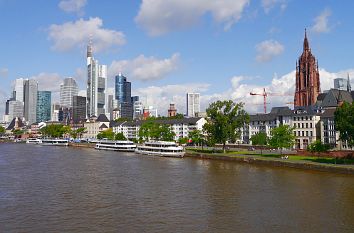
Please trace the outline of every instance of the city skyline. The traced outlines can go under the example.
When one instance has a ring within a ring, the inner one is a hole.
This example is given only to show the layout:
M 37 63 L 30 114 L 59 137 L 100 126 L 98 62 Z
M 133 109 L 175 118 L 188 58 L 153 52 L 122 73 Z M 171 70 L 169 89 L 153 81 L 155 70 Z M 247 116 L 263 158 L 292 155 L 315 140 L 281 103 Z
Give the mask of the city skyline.
M 265 88 L 271 92 L 293 93 L 295 82 L 295 61 L 301 54 L 304 28 L 308 29 L 309 43 L 318 60 L 322 91 L 333 87 L 333 78 L 346 78 L 348 73 L 354 77 L 353 65 L 350 58 L 354 34 L 352 30 L 354 21 L 348 10 L 353 3 L 335 4 L 329 1 L 315 2 L 278 0 L 274 1 L 225 1 L 220 1 L 217 6 L 211 1 L 195 1 L 192 5 L 173 0 L 165 1 L 156 0 L 118 3 L 114 1 L 107 1 L 103 4 L 97 1 L 71 0 L 67 1 L 34 2 L 0 1 L 2 11 L 4 34 L 0 44 L 2 51 L 8 56 L 0 58 L 0 72 L 2 83 L 0 90 L 0 118 L 4 112 L 5 101 L 11 94 L 9 90 L 14 80 L 20 78 L 35 78 L 39 84 L 38 90 L 53 91 L 53 102 L 57 102 L 60 85 L 64 78 L 73 76 L 78 82 L 81 93 L 86 87 L 86 69 L 84 60 L 86 55 L 86 46 L 91 36 L 93 42 L 95 58 L 108 66 L 108 94 L 113 94 L 114 76 L 120 72 L 132 82 L 132 94 L 148 99 L 142 101 L 157 108 L 163 116 L 170 103 L 174 102 L 179 112 L 186 113 L 185 96 L 187 92 L 201 92 L 201 110 L 203 111 L 208 103 L 220 99 L 231 99 L 245 102 L 247 110 L 251 112 L 262 112 L 262 98 L 247 95 L 250 91 L 261 92 Z M 282 98 L 271 98 L 269 109 L 273 106 L 281 106 L 292 100 L 293 96 Z M 163 17 L 156 17 L 156 12 L 169 12 Z M 10 29 L 8 25 L 8 19 L 12 19 Z M 114 9 L 120 9 L 120 14 Z M 14 11 L 18 17 L 13 16 Z

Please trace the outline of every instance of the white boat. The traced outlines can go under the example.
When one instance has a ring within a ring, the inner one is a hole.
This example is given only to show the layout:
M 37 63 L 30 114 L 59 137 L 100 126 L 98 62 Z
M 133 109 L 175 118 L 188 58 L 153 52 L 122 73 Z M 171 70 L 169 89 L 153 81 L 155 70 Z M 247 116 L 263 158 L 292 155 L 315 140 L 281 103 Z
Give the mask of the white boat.
M 28 138 L 26 141 L 27 144 L 37 144 L 42 143 L 42 140 L 37 138 Z
M 129 141 L 121 141 L 105 140 L 101 140 L 96 144 L 95 149 L 102 150 L 122 151 L 127 152 L 134 152 L 136 148 L 136 146 L 133 142 Z
M 40 141 L 42 142 L 38 144 L 41 145 L 45 145 L 60 146 L 68 146 L 69 143 L 68 140 L 64 139 L 43 139 Z
M 137 153 L 142 154 L 152 155 L 156 155 L 164 157 L 180 157 L 178 158 L 184 157 L 185 151 L 184 153 L 184 149 L 182 146 L 178 146 L 175 142 L 157 141 L 149 141 L 151 142 L 146 142 L 142 145 L 136 147 L 138 148 L 134 151 Z

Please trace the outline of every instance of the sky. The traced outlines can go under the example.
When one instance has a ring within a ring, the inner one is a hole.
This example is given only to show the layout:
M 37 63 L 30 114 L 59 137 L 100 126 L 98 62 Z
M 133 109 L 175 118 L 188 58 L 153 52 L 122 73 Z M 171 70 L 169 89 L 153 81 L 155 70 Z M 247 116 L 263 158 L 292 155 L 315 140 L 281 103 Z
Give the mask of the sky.
M 58 101 L 60 83 L 67 77 L 74 77 L 78 82 L 81 94 L 85 94 L 86 80 L 86 45 L 92 37 L 95 60 L 108 66 L 108 92 L 113 94 L 114 76 L 121 72 L 132 84 L 132 94 L 140 96 L 144 104 L 154 106 L 160 115 L 166 115 L 169 104 L 174 102 L 179 113 L 186 113 L 186 92 L 197 92 L 201 93 L 201 108 L 202 112 L 212 102 L 219 100 L 231 100 L 245 103 L 245 109 L 251 113 L 263 112 L 263 96 L 249 96 L 250 92 L 261 93 L 265 87 L 266 91 L 278 95 L 268 97 L 267 104 L 268 110 L 273 106 L 291 106 L 294 91 L 296 59 L 302 54 L 305 27 L 312 52 L 319 61 L 321 89 L 327 90 L 333 87 L 333 79 L 338 77 L 347 78 L 348 73 L 354 79 L 354 16 L 351 11 L 354 7 L 354 1 L 348 0 L 337 1 L 333 0 L 226 0 L 91 0 L 38 0 L 34 1 L 12 0 L 0 0 L 0 27 L 2 31 L 0 38 L 0 118 L 4 112 L 5 102 L 10 96 L 14 80 L 18 78 L 33 78 L 39 81 L 39 90 L 48 90 L 53 92 L 53 102 Z

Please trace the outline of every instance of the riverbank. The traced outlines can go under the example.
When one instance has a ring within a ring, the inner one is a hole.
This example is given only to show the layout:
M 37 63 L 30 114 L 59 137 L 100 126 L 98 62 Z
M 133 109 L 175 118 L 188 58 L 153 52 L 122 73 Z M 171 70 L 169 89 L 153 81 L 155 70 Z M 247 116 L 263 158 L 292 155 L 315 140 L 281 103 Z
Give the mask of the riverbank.
M 231 154 L 224 154 L 218 153 L 210 154 L 191 151 L 187 151 L 184 157 L 189 157 L 193 158 L 202 159 L 221 160 L 226 161 L 232 161 L 250 164 L 265 165 L 269 166 L 282 167 L 286 167 L 300 169 L 322 171 L 331 172 L 354 175 L 354 165 L 332 164 L 321 163 L 309 161 L 297 160 L 290 160 L 278 158 L 270 157 L 264 157 L 252 155 L 247 155 L 237 154 L 239 155 Z

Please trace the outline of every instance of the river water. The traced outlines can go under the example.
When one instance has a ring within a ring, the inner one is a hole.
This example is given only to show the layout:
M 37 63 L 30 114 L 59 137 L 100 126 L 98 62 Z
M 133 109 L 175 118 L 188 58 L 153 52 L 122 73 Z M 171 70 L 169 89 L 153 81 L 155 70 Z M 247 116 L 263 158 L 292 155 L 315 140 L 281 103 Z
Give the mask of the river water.
M 182 159 L 153 157 L 141 155 L 76 148 L 68 148 L 19 144 L 0 144 L 0 232 L 226 232 L 350 232 L 354 232 L 354 176 L 291 169 L 240 164 L 235 162 L 202 160 L 187 158 Z

